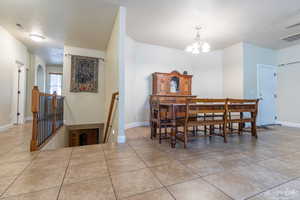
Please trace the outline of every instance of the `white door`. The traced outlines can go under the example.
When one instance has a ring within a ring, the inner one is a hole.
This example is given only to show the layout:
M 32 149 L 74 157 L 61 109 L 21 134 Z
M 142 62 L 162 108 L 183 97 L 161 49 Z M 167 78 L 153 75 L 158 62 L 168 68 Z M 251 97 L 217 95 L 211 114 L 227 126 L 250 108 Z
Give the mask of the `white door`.
M 25 116 L 26 96 L 26 68 L 23 64 L 17 63 L 17 67 L 15 71 L 14 69 L 14 79 L 13 94 L 12 109 L 13 123 L 16 124 L 23 124 L 25 121 Z
M 277 69 L 275 66 L 265 65 L 258 65 L 257 67 L 258 75 L 258 79 L 257 77 L 258 83 L 258 97 L 260 100 L 259 105 L 258 116 L 258 120 L 257 120 L 259 125 L 267 125 L 276 124 L 276 120 L 277 118 L 276 114 L 277 84 Z

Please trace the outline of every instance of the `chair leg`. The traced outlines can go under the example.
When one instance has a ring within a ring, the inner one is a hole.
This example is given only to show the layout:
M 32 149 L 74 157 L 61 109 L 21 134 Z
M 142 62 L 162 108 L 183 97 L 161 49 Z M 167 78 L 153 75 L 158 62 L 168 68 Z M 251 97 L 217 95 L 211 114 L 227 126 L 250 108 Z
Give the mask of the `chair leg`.
M 242 123 L 239 123 L 238 126 L 238 134 L 241 135 L 242 133 Z
M 196 136 L 195 132 L 196 134 L 196 128 L 197 127 L 193 126 L 193 130 L 192 133 L 193 131 L 193 136 Z
M 187 148 L 187 131 L 188 133 L 187 128 L 185 125 L 184 130 L 184 148 Z
M 151 139 L 154 139 L 156 135 L 155 134 L 156 129 L 155 131 L 155 129 L 156 127 L 154 123 L 152 121 L 150 124 L 150 135 Z
M 210 125 L 209 127 L 210 131 L 209 129 L 210 134 L 210 138 L 212 134 L 213 136 L 214 132 L 214 125 Z
M 224 143 L 227 143 L 227 131 L 226 124 L 224 124 L 223 127 L 223 131 Z
M 167 136 L 167 126 L 164 126 L 164 135 L 166 139 Z
M 150 138 L 153 139 L 153 129 L 152 122 L 150 122 Z
M 162 138 L 161 126 L 159 124 L 159 144 L 161 144 Z

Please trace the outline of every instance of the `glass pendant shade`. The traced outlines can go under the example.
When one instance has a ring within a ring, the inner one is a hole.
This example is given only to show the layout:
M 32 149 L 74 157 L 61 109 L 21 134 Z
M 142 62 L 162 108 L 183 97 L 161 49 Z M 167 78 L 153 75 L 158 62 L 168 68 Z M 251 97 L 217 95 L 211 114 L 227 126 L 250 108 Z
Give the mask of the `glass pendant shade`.
M 202 52 L 207 53 L 205 52 L 210 52 L 210 45 L 209 44 L 205 42 L 205 44 L 204 42 L 202 46 L 201 49 L 202 47 Z
M 187 52 L 194 54 L 199 54 L 200 52 L 201 51 L 205 53 L 210 51 L 211 48 L 209 44 L 206 42 L 201 41 L 200 36 L 200 32 L 199 32 L 201 28 L 199 27 L 196 28 L 197 34 L 195 40 L 195 41 L 197 41 L 192 44 L 187 46 L 185 50 Z

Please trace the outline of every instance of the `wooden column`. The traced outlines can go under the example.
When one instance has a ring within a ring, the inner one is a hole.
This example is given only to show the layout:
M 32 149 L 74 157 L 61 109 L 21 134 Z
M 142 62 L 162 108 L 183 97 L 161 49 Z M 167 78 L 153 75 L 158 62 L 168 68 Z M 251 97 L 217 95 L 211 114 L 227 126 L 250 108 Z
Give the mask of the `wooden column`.
M 39 90 L 37 86 L 34 86 L 32 90 L 32 114 L 33 112 L 32 136 L 30 148 L 30 151 L 36 151 L 38 148 L 38 143 L 37 139 L 38 131 L 38 121 L 39 103 Z

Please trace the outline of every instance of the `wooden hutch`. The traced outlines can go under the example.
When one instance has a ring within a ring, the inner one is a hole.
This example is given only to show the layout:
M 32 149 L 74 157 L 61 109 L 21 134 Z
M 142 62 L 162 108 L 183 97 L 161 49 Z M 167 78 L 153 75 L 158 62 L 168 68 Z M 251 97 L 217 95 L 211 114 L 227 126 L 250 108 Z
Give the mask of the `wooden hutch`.
M 188 75 L 182 74 L 176 71 L 174 71 L 170 73 L 162 73 L 156 72 L 152 74 L 152 93 L 151 97 L 156 96 L 160 97 L 161 101 L 166 100 L 170 101 L 179 102 L 185 101 L 186 98 L 190 98 L 197 97 L 191 94 L 192 88 L 192 75 Z

